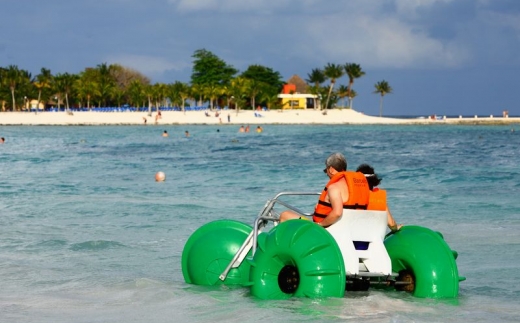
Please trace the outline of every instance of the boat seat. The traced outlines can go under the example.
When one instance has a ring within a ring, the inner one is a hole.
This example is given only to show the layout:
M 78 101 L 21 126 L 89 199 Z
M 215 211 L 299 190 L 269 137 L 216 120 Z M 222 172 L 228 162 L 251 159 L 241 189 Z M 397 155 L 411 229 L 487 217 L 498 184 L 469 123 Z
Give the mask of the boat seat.
M 334 237 L 341 251 L 345 265 L 346 275 L 369 276 L 379 275 L 384 276 L 392 274 L 391 267 L 391 260 L 384 245 L 384 240 L 387 228 L 387 211 L 348 210 L 350 209 L 345 209 L 340 220 L 327 228 L 328 232 Z

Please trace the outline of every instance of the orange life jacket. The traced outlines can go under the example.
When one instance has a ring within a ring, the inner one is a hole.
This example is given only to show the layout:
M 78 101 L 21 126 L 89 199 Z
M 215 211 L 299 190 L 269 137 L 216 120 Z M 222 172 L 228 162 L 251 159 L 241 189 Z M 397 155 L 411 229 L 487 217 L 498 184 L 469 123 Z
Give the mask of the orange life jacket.
M 339 172 L 332 177 L 325 187 L 320 196 L 313 215 L 313 222 L 321 222 L 332 211 L 332 207 L 330 203 L 326 201 L 328 187 L 342 179 L 345 178 L 348 187 L 349 197 L 347 201 L 344 201 L 343 206 L 344 209 L 367 209 L 370 193 L 368 184 L 364 174 L 358 172 L 347 171 L 343 172 Z
M 386 190 L 381 190 L 377 188 L 374 188 L 370 193 L 369 197 L 369 201 L 368 205 L 367 210 L 375 210 L 386 211 L 388 207 L 387 206 Z

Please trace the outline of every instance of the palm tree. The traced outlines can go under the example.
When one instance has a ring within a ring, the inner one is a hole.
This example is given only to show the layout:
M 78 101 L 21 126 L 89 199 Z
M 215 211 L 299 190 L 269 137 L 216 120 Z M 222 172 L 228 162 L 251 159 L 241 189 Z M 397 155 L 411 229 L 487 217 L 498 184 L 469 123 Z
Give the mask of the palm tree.
M 263 82 L 258 81 L 254 79 L 248 79 L 247 84 L 246 92 L 250 99 L 252 109 L 255 109 L 256 103 L 256 98 L 265 86 Z
M 306 76 L 309 77 L 305 80 L 310 83 L 313 83 L 316 87 L 320 87 L 322 83 L 323 83 L 326 81 L 326 77 L 322 69 L 316 68 L 317 69 L 312 69 L 311 73 L 310 73 Z
M 79 77 L 76 81 L 75 87 L 79 98 L 87 101 L 87 109 L 90 110 L 91 108 L 90 104 L 93 97 L 101 97 L 100 87 L 96 80 L 97 78 L 97 74 L 96 70 L 92 69 L 88 69 L 81 73 L 80 73 Z
M 96 80 L 95 80 L 98 86 L 97 92 L 99 93 L 100 99 L 104 106 L 106 106 L 107 101 L 110 97 L 111 93 L 113 93 L 113 89 L 116 85 L 115 80 L 111 73 L 112 65 L 108 66 L 106 63 L 97 65 L 96 72 L 97 70 Z
M 10 90 L 12 101 L 12 111 L 14 111 L 16 106 L 15 93 L 15 92 L 17 85 L 21 83 L 22 79 L 21 72 L 18 67 L 19 66 L 14 65 L 10 65 L 6 70 L 4 76 L 6 84 L 7 83 Z
M 166 85 L 166 95 L 172 107 L 180 105 L 180 96 L 178 90 L 178 88 L 175 83 L 170 83 Z
M 349 78 L 348 92 L 347 95 L 350 98 L 351 97 L 350 93 L 352 89 L 352 85 L 353 85 L 355 79 L 362 77 L 365 73 L 359 64 L 352 63 L 348 63 L 344 65 L 344 67 L 345 71 Z M 349 98 L 349 106 L 350 110 L 352 107 L 351 103 Z
M 42 91 L 46 89 L 50 89 L 52 80 L 52 75 L 50 70 L 45 68 L 41 68 L 40 74 L 37 75 L 35 80 L 33 83 L 36 88 L 37 88 L 38 92 L 37 104 L 36 111 L 36 115 L 40 104 L 42 93 Z
M 148 101 L 148 116 L 152 117 L 152 109 L 153 91 L 153 86 L 149 84 L 145 85 L 144 84 L 143 91 Z
M 203 104 L 203 100 L 204 92 L 202 84 L 192 84 L 190 88 L 190 93 L 194 102 L 195 102 L 195 106 L 202 106 Z
M 277 94 L 273 94 L 267 91 L 268 92 L 263 92 L 260 94 L 260 98 L 261 102 L 265 103 L 268 110 L 269 109 L 270 111 L 271 108 L 279 103 L 280 99 L 279 99 Z
M 357 92 L 355 90 L 351 89 L 350 92 L 349 97 L 349 101 L 350 107 L 348 108 L 352 109 L 352 105 L 353 99 L 357 96 Z
M 162 83 L 154 83 L 152 87 L 152 92 L 155 103 L 154 105 L 156 106 L 157 110 L 159 110 L 161 106 L 164 106 L 167 95 L 167 88 L 166 84 Z
M 112 90 L 111 96 L 115 101 L 117 105 L 118 108 L 121 108 L 121 103 L 125 97 L 126 95 L 126 94 L 122 89 L 118 87 L 114 87 Z
M 246 102 L 245 98 L 248 86 L 248 79 L 241 77 L 237 77 L 231 80 L 231 85 L 230 89 L 231 97 L 235 104 L 236 113 L 238 116 L 239 110 L 241 105 L 246 103 Z
M 308 74 L 307 77 L 306 81 L 315 85 L 313 87 L 317 90 L 314 92 L 318 92 L 317 88 L 318 89 L 321 88 L 321 84 L 325 82 L 326 81 L 326 77 L 322 69 L 316 68 L 317 69 L 312 69 L 311 73 Z M 314 98 L 314 107 L 318 106 L 317 105 L 316 98 Z M 313 93 L 316 94 L 318 93 Z
M 328 93 L 327 100 L 325 105 L 325 109 L 328 109 L 328 106 L 330 99 L 331 94 L 335 84 L 336 80 L 343 76 L 343 67 L 340 65 L 331 63 L 327 63 L 327 64 L 324 69 L 324 74 L 329 80 L 330 78 L 330 85 Z
M 208 98 L 210 102 L 210 110 L 213 110 L 215 101 L 219 96 L 221 92 L 220 86 L 219 85 L 215 83 L 216 84 L 210 84 L 202 85 L 202 89 L 204 94 L 204 96 Z
M 69 98 L 72 94 L 73 88 L 75 83 L 78 76 L 74 74 L 64 73 L 62 74 L 57 74 L 54 79 L 55 81 L 55 88 L 57 92 L 61 94 L 60 96 L 64 94 L 65 96 L 66 111 L 69 112 L 70 108 L 69 102 Z
M 144 85 L 141 81 L 136 79 L 136 80 L 131 81 L 131 82 L 128 88 L 127 93 L 129 96 L 130 101 L 131 105 L 135 107 L 137 112 L 139 110 L 138 108 L 140 107 L 145 99 L 144 88 L 143 90 Z
M 381 81 L 376 83 L 375 85 L 375 89 L 374 93 L 377 93 L 381 95 L 380 104 L 380 112 L 379 116 L 381 117 L 382 116 L 383 96 L 387 94 L 392 93 L 392 89 L 388 83 L 387 81 L 383 80 Z
M 348 90 L 348 86 L 344 85 L 340 85 L 338 89 L 337 94 L 340 99 L 343 99 L 343 104 L 342 106 L 344 107 L 345 100 L 348 96 L 349 91 Z
M 177 91 L 181 101 L 181 108 L 184 114 L 185 114 L 185 106 L 186 100 L 190 98 L 192 94 L 191 93 L 191 88 L 187 83 L 179 82 L 181 81 L 177 81 L 173 84 L 177 89 Z
M 222 85 L 220 88 L 220 94 L 221 96 L 226 98 L 227 103 L 226 104 L 227 107 L 230 108 L 230 103 L 232 99 L 233 94 L 232 92 L 232 88 L 230 84 L 226 84 L 228 85 Z

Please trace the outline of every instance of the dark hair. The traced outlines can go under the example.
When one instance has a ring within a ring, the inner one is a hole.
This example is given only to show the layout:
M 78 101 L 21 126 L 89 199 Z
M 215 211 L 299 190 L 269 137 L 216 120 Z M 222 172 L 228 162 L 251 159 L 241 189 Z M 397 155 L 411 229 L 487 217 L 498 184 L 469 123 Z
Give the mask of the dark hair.
M 365 174 L 370 190 L 374 189 L 373 188 L 378 186 L 382 180 L 383 179 L 379 178 L 377 174 L 375 174 L 374 168 L 367 164 L 360 164 L 356 170 L 356 171 Z

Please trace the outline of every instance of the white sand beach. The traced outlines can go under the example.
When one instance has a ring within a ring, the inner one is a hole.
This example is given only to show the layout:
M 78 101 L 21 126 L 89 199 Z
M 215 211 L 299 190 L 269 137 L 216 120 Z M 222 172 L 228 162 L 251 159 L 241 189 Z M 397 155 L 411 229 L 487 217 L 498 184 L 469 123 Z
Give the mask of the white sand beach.
M 262 124 L 446 124 L 503 124 L 520 123 L 520 118 L 507 118 L 491 116 L 487 117 L 443 118 L 397 118 L 370 116 L 350 109 L 328 109 L 326 114 L 319 110 L 301 110 L 282 110 L 260 111 L 243 110 L 238 112 L 234 110 L 225 110 L 219 111 L 219 116 L 215 116 L 215 111 L 209 111 L 210 116 L 206 116 L 204 111 L 161 111 L 162 117 L 156 120 L 157 113 L 155 112 L 150 116 L 145 112 L 75 112 L 71 114 L 64 112 L 6 112 L 0 113 L 0 125 L 143 125 L 145 117 L 148 125 L 203 124 L 257 125 Z

